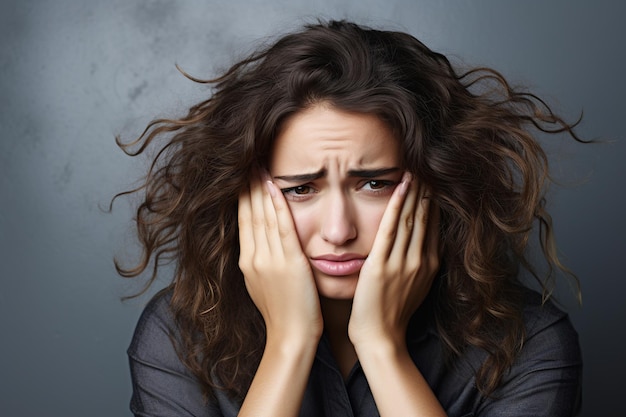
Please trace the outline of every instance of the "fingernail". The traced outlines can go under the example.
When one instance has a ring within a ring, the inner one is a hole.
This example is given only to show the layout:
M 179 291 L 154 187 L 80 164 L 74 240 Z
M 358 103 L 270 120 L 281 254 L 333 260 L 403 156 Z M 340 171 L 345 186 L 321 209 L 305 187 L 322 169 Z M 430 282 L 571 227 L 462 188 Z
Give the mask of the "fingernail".
M 400 189 L 399 191 L 400 195 L 404 195 L 407 193 L 411 178 L 411 177 L 410 173 L 406 172 L 405 172 L 402 178 L 402 180 L 399 187 Z
M 276 191 L 273 182 L 268 180 L 267 182 L 266 180 L 266 187 L 271 197 L 276 197 Z
M 408 182 L 406 181 L 402 181 L 399 186 L 399 194 L 400 196 L 404 196 L 407 192 L 408 188 Z

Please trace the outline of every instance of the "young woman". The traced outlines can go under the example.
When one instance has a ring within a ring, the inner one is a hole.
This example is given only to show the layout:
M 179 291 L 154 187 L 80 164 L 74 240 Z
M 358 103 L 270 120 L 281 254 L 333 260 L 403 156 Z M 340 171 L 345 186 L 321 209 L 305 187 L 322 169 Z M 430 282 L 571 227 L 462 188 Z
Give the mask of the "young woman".
M 532 94 L 513 90 L 496 71 L 480 68 L 458 75 L 444 56 L 434 53 L 409 34 L 374 30 L 343 21 L 315 24 L 288 35 L 236 65 L 215 81 L 214 93 L 179 120 L 155 120 L 135 143 L 120 144 L 129 154 L 141 154 L 147 147 L 161 146 L 142 187 L 132 191 L 143 195 L 137 214 L 138 235 L 145 251 L 136 268 L 117 267 L 123 276 L 137 276 L 153 265 L 151 284 L 164 261 L 173 260 L 177 268 L 171 284 L 150 302 L 139 321 L 129 352 L 133 384 L 132 411 L 140 416 L 571 416 L 580 404 L 581 362 L 577 336 L 566 315 L 549 302 L 554 267 L 563 269 L 555 254 L 550 217 L 544 208 L 544 192 L 549 179 L 546 158 L 533 133 L 573 133 L 572 128 Z M 550 271 L 540 276 L 526 257 L 528 243 L 537 236 Z M 527 271 L 543 283 L 543 296 L 523 287 L 519 279 Z

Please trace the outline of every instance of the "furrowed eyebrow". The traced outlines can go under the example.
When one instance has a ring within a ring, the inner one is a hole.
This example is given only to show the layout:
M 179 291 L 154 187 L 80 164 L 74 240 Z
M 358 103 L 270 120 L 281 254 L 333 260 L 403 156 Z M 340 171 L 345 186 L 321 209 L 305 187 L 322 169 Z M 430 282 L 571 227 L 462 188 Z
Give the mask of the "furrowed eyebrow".
M 293 175 L 276 176 L 273 178 L 283 180 L 289 182 L 307 182 L 311 181 L 316 180 L 325 176 L 327 170 L 323 169 L 319 171 L 314 173 L 309 173 Z
M 390 168 L 371 169 L 359 170 L 348 170 L 348 176 L 352 177 L 365 178 L 374 178 L 386 175 L 390 173 L 395 172 L 401 169 L 397 167 L 392 167 Z
M 390 173 L 399 171 L 401 169 L 397 167 L 392 167 L 388 168 L 371 169 L 355 170 L 348 170 L 348 177 L 365 178 L 374 178 L 386 175 Z M 323 169 L 317 172 L 293 175 L 276 176 L 273 178 L 291 182 L 307 182 L 316 180 L 325 176 L 327 171 Z

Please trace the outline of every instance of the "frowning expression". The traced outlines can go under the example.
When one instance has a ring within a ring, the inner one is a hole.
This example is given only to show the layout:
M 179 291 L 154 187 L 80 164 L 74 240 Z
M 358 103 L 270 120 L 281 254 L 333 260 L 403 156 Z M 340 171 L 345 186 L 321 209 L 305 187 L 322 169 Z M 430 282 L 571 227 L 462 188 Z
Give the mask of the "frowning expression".
M 403 173 L 400 162 L 398 143 L 387 126 L 375 115 L 340 111 L 328 105 L 315 105 L 292 116 L 285 121 L 275 141 L 270 164 L 270 173 L 275 183 L 282 191 L 289 205 L 303 251 L 310 261 L 319 293 L 323 297 L 335 299 L 351 299 L 354 295 L 361 266 L 371 250 L 382 216 L 392 192 L 400 181 Z

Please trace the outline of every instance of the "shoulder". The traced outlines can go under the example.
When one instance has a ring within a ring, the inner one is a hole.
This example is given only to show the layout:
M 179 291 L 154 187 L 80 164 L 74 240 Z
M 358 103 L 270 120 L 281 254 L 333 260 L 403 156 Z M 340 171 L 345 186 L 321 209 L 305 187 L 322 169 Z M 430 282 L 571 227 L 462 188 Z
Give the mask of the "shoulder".
M 582 365 L 582 358 L 578 334 L 571 322 L 568 314 L 559 308 L 550 300 L 544 301 L 539 293 L 528 290 L 526 296 L 526 302 L 523 314 L 526 329 L 526 333 L 518 359 L 513 366 L 512 373 L 521 376 L 533 374 L 547 374 L 549 370 L 552 377 L 556 377 L 559 372 L 564 382 L 569 381 L 573 383 L 580 384 Z
M 567 314 L 555 305 L 551 300 L 543 301 L 541 295 L 534 291 L 527 290 L 525 294 L 525 304 L 523 315 L 526 333 L 524 344 L 521 351 L 521 355 L 524 359 L 532 356 L 557 355 L 562 360 L 568 360 L 580 363 L 580 352 L 578 335 Z
M 178 352 L 180 333 L 170 305 L 172 294 L 171 290 L 165 290 L 154 296 L 146 306 L 138 321 L 132 341 L 128 349 L 133 392 L 130 407 L 134 415 L 167 415 L 205 417 L 223 416 L 218 403 L 208 403 L 203 395 L 199 382 L 182 361 Z
M 164 289 L 154 295 L 146 305 L 139 319 L 137 328 L 142 331 L 144 327 L 148 327 L 155 325 L 172 327 L 175 322 L 174 316 L 170 306 L 172 295 L 172 289 Z
M 172 355 L 176 356 L 176 362 L 179 361 L 174 349 L 176 340 L 178 335 L 178 331 L 174 315 L 170 307 L 170 303 L 172 294 L 171 290 L 163 290 L 154 296 L 145 307 L 139 319 L 130 345 L 128 349 L 129 357 L 152 362 L 168 362 L 172 360 Z
M 582 361 L 578 335 L 567 314 L 560 309 L 550 300 L 543 302 L 541 295 L 529 290 L 525 295 L 525 306 L 523 312 L 526 334 L 518 356 L 508 373 L 504 375 L 499 387 L 491 398 L 487 399 L 484 404 L 485 415 L 498 415 L 569 416 L 574 415 L 580 406 L 581 397 Z

